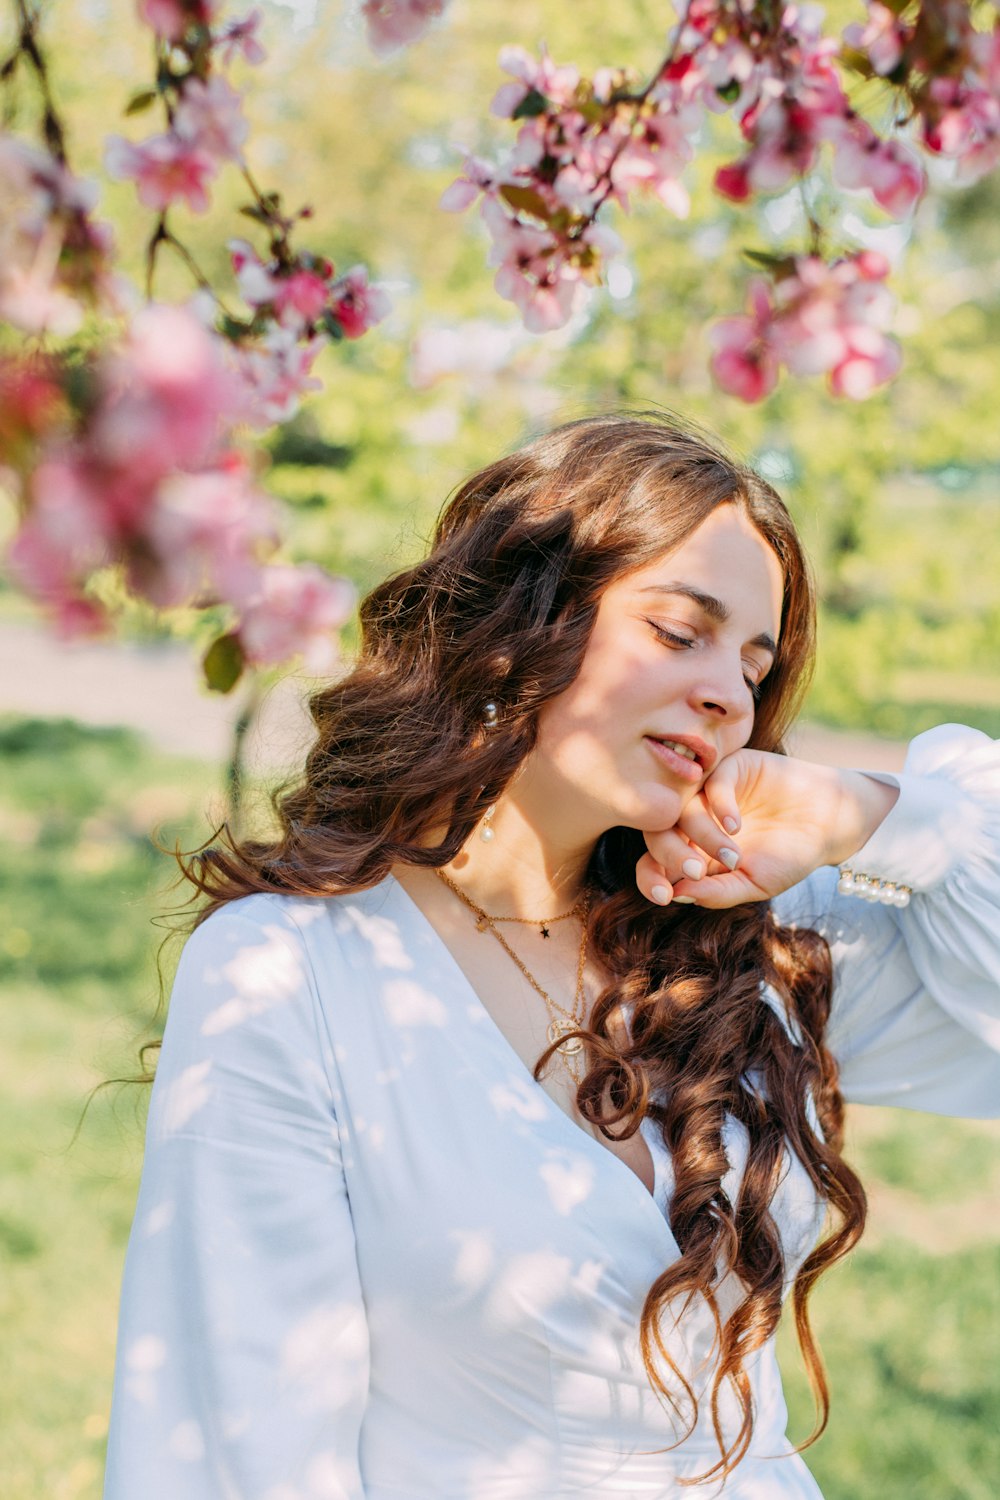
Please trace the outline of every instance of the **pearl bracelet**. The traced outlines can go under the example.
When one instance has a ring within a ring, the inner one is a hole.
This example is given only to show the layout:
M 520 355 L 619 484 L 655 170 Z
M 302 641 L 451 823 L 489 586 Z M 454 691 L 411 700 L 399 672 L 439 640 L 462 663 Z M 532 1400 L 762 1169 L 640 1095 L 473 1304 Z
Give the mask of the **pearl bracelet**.
M 909 904 L 912 892 L 909 886 L 889 881 L 884 881 L 877 877 L 858 872 L 845 865 L 840 867 L 840 877 L 836 888 L 840 894 L 857 896 L 862 899 L 904 909 Z

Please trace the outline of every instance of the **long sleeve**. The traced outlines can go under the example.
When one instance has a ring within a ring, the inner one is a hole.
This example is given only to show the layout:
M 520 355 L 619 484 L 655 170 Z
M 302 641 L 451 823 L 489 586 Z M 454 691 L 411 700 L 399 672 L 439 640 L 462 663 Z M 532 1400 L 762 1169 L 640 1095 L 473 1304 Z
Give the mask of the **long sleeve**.
M 188 940 L 178 968 L 150 1108 L 143 1175 L 125 1266 L 104 1500 L 364 1500 L 358 1465 L 358 1434 L 368 1390 L 368 1340 L 330 1082 L 330 1056 L 304 942 L 286 903 L 254 895 L 212 915 Z
M 823 869 L 776 900 L 775 911 L 781 922 L 818 929 L 831 944 L 835 989 L 827 1042 L 839 1062 L 845 1098 L 857 1102 L 893 1105 L 970 1118 L 1000 1116 L 1000 743 L 964 726 L 945 725 L 915 738 L 899 777 L 879 773 L 876 779 L 899 785 L 899 800 L 865 847 L 850 861 L 854 869 L 911 887 L 910 904 L 901 910 L 837 893 L 837 871 Z

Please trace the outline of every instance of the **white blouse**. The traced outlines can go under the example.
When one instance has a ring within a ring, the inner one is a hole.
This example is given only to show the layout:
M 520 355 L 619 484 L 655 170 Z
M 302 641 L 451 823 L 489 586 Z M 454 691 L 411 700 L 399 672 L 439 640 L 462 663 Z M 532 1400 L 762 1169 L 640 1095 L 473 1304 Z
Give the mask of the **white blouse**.
M 145 1164 L 124 1276 L 105 1500 L 547 1500 L 675 1497 L 678 1479 L 703 1473 L 719 1455 L 706 1412 L 685 1442 L 649 1386 L 637 1345 L 639 1316 L 649 1285 L 679 1251 L 669 1226 L 670 1163 L 657 1131 L 643 1127 L 656 1167 L 655 1192 L 564 1113 L 526 1069 L 423 914 L 391 877 L 367 892 L 324 900 L 255 895 L 223 907 L 190 937 L 180 961 L 150 1108 Z M 847 1099 L 980 1117 L 1000 1111 L 1000 750 L 979 732 L 948 725 L 916 739 L 901 777 L 899 801 L 854 865 L 914 889 L 904 911 L 837 894 L 835 870 L 821 870 L 774 903 L 782 920 L 821 930 L 834 953 L 835 997 L 829 1033 Z M 757 1424 L 750 1453 L 725 1484 L 726 1500 L 803 1500 L 820 1494 L 802 1459 L 788 1451 L 785 1406 L 772 1343 L 751 1361 Z M 790 1278 L 819 1235 L 824 1211 L 794 1157 L 774 1201 Z M 691 1304 L 667 1334 L 672 1353 L 701 1391 L 711 1386 L 712 1332 L 705 1304 Z M 727 1192 L 735 1198 L 741 1168 L 742 1128 L 729 1122 Z

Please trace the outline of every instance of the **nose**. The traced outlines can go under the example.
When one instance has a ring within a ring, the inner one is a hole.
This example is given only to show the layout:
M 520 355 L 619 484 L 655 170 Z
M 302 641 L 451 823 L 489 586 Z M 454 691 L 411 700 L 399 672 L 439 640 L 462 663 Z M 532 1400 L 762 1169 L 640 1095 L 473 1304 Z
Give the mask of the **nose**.
M 706 654 L 699 664 L 702 670 L 692 685 L 691 696 L 692 705 L 701 713 L 713 719 L 727 722 L 745 717 L 753 712 L 753 701 L 745 680 L 741 657 L 719 651 Z

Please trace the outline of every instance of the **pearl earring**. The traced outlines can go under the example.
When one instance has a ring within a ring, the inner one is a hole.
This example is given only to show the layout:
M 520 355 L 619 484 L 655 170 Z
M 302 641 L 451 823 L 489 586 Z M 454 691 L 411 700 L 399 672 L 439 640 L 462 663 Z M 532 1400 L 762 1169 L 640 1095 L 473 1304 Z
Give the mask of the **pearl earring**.
M 492 803 L 488 807 L 483 817 L 479 835 L 482 842 L 487 843 L 492 842 L 495 837 L 495 831 L 492 826 L 492 820 L 496 810 L 496 803 Z M 482 722 L 484 728 L 489 731 L 498 725 L 499 714 L 497 704 L 490 699 L 484 704 Z

